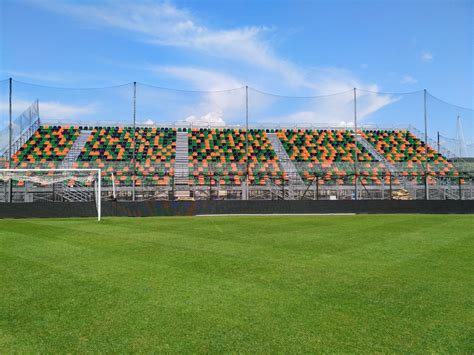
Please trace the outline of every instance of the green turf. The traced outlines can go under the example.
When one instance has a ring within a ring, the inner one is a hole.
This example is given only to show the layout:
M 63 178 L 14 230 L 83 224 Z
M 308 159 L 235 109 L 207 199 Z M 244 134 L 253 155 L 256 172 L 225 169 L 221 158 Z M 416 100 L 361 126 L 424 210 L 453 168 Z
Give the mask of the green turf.
M 92 219 L 0 220 L 0 353 L 63 352 L 259 352 L 424 352 L 473 353 L 474 285 L 474 220 L 472 216 L 382 215 L 364 216 L 245 217 L 108 218 L 99 223 Z

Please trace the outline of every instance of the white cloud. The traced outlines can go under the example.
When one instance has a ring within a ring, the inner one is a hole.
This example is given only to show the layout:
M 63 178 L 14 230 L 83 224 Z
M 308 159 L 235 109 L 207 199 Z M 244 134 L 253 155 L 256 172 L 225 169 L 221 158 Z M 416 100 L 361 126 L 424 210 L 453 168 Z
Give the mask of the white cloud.
M 52 11 L 56 11 L 104 26 L 108 26 L 126 30 L 136 35 L 140 35 L 138 39 L 155 45 L 175 47 L 198 51 L 207 55 L 226 59 L 259 68 L 262 70 L 277 73 L 292 85 L 304 85 L 304 76 L 300 69 L 290 62 L 277 56 L 263 35 L 271 30 L 264 26 L 241 27 L 232 29 L 213 29 L 200 23 L 190 12 L 179 8 L 167 2 L 161 3 L 146 1 L 130 1 L 120 2 L 107 1 L 86 3 L 56 2 L 52 3 L 36 1 L 38 5 L 46 7 Z
M 192 113 L 183 117 L 179 117 L 178 120 L 200 126 L 213 124 L 218 125 L 224 125 L 226 120 L 233 118 L 243 119 L 245 112 L 245 91 L 241 81 L 234 77 L 220 72 L 206 69 L 191 67 L 165 66 L 152 66 L 148 69 L 159 76 L 170 76 L 184 82 L 194 90 L 203 90 L 199 92 L 186 91 L 182 92 L 178 91 L 174 94 L 168 95 L 168 99 L 179 102 L 181 106 L 179 110 L 181 114 Z
M 191 124 L 193 126 L 201 126 L 218 127 L 222 127 L 226 125 L 226 124 L 222 116 L 222 111 L 214 111 L 198 117 L 194 115 L 192 115 L 188 117 L 184 120 L 187 124 Z
M 375 91 L 379 90 L 375 84 L 368 84 L 355 77 L 350 71 L 333 68 L 303 68 L 276 54 L 266 35 L 272 30 L 265 26 L 240 27 L 227 29 L 216 29 L 204 24 L 191 13 L 168 2 L 134 1 L 119 1 L 84 2 L 74 3 L 70 2 L 52 3 L 38 1 L 37 4 L 47 7 L 51 10 L 79 18 L 84 21 L 91 21 L 99 26 L 107 26 L 126 31 L 141 41 L 155 45 L 179 48 L 191 52 L 190 58 L 194 51 L 206 56 L 224 59 L 230 66 L 246 73 L 247 80 L 241 80 L 226 73 L 211 69 L 188 66 L 149 66 L 148 69 L 161 76 L 170 76 L 185 82 L 197 90 L 222 90 L 230 88 L 241 87 L 243 82 L 257 81 L 257 87 L 273 91 L 274 87 L 287 88 L 292 92 L 304 92 L 310 95 L 325 95 L 350 90 L 355 87 Z M 180 120 L 199 120 L 203 119 L 207 122 L 229 122 L 229 118 L 236 117 L 242 122 L 244 118 L 245 99 L 244 92 L 238 90 L 234 92 L 204 93 L 197 102 L 191 103 L 187 109 L 180 109 Z M 291 120 L 312 121 L 322 119 L 329 123 L 337 123 L 350 121 L 350 115 L 352 96 L 343 94 L 326 100 L 313 100 L 313 104 L 306 107 L 303 104 L 283 116 Z M 271 111 L 275 101 L 269 96 L 253 95 L 250 102 L 252 113 L 251 118 L 254 122 L 276 117 Z M 360 108 L 360 118 L 366 117 L 395 99 L 387 95 L 360 93 L 365 98 Z
M 418 80 L 410 75 L 404 75 L 401 80 L 401 83 L 404 84 L 414 84 L 418 83 Z
M 285 126 L 292 126 L 301 124 L 308 125 L 312 125 L 316 127 L 354 127 L 354 100 L 352 92 L 348 92 L 324 97 L 306 98 L 299 102 L 295 100 L 293 106 L 285 104 L 286 108 L 291 107 L 285 115 L 279 115 L 269 108 L 275 105 L 275 101 L 266 107 L 262 107 L 261 124 Z M 365 124 L 371 114 L 390 104 L 395 102 L 399 99 L 392 95 L 383 95 L 372 92 L 359 90 L 357 93 L 357 117 L 360 125 Z
M 379 89 L 377 85 L 365 83 L 348 71 L 335 68 L 313 68 L 308 74 L 306 80 L 311 84 L 314 97 L 302 98 L 281 97 L 276 95 L 270 95 L 250 89 L 249 98 L 250 122 L 254 125 L 280 125 L 311 124 L 318 126 L 335 126 L 348 127 L 353 124 L 354 106 L 353 87 L 358 88 L 357 94 L 358 106 L 358 118 L 362 121 L 373 113 L 385 106 L 394 102 L 398 99 L 391 95 L 378 94 Z M 190 99 L 182 99 L 185 95 L 178 92 L 177 97 L 171 97 L 172 102 L 177 99 L 186 109 L 182 112 L 193 112 L 187 117 L 179 120 L 196 125 L 222 125 L 226 123 L 232 124 L 243 125 L 245 116 L 245 89 L 236 90 L 207 92 L 203 92 L 195 95 L 202 95 L 194 101 Z M 156 66 L 150 68 L 155 74 L 172 76 L 184 81 L 196 89 L 203 89 L 220 90 L 226 88 L 239 86 L 241 82 L 236 78 L 226 74 L 206 69 L 190 67 L 164 67 Z M 229 117 L 237 118 L 230 122 Z
M 200 68 L 192 67 L 166 66 L 152 66 L 148 69 L 159 75 L 171 76 L 172 77 L 177 78 L 187 83 L 192 85 L 192 89 L 196 90 L 211 91 L 218 91 L 244 87 L 243 83 L 238 79 L 230 75 L 212 70 L 208 70 Z
M 431 52 L 425 51 L 421 53 L 420 58 L 423 62 L 432 62 L 434 60 L 434 56 Z

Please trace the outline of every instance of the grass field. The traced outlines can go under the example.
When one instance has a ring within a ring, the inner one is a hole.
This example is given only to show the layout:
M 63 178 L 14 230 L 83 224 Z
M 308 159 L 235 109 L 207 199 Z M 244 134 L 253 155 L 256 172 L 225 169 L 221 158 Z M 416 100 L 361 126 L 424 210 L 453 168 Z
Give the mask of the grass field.
M 108 218 L 99 223 L 92 219 L 0 220 L 0 353 L 25 352 L 128 352 L 132 351 L 191 352 L 429 352 L 474 353 L 474 220 L 472 216 L 438 215 L 360 216 L 116 218 Z

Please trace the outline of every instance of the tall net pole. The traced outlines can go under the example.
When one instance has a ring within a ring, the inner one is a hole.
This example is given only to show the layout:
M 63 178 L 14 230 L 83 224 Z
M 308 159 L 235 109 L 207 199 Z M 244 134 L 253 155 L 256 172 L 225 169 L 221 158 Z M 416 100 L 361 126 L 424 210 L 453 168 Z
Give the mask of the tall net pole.
M 12 138 L 13 132 L 12 111 L 12 78 L 9 78 L 9 138 L 8 159 L 8 168 L 12 168 L 12 144 L 13 136 Z M 13 183 L 11 179 L 10 180 L 8 185 L 9 187 L 8 202 L 12 203 L 13 201 Z
M 354 185 L 355 191 L 355 200 L 359 199 L 358 198 L 358 165 L 357 167 L 358 162 L 358 158 L 357 145 L 358 139 L 357 132 L 358 128 L 357 121 L 357 97 L 356 88 L 353 89 L 354 107 L 354 127 L 355 133 L 354 131 L 355 144 L 354 153 L 355 151 L 354 157 L 355 155 L 354 168 L 354 177 L 355 181 Z
M 136 198 L 135 194 L 136 186 L 136 82 L 134 82 L 133 85 L 133 144 L 132 159 L 133 169 L 132 190 L 132 199 L 134 202 Z
M 246 84 L 246 133 L 245 137 L 246 151 L 246 189 L 244 199 L 248 201 L 249 195 L 249 155 L 248 157 L 249 151 L 248 143 L 249 125 L 249 119 L 248 98 L 248 87 Z
M 429 167 L 428 164 L 428 133 L 427 112 L 427 91 L 428 90 L 424 89 L 424 137 L 425 159 L 425 200 L 429 200 L 428 176 Z
M 12 148 L 12 139 L 13 141 L 12 132 L 13 128 L 12 117 L 12 78 L 9 78 L 9 135 L 8 162 L 8 167 L 11 168 Z

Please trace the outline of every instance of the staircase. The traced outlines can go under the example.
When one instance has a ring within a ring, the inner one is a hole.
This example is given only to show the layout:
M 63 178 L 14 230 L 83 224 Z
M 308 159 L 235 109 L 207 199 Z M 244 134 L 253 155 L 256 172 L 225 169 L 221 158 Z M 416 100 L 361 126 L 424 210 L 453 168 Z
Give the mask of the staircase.
M 286 200 L 294 200 L 299 199 L 299 196 L 297 192 L 291 186 L 285 185 L 278 185 L 276 184 L 272 181 L 270 181 L 271 194 L 277 197 L 277 199 Z
M 443 197 L 446 199 L 455 200 L 459 200 L 459 187 L 454 184 L 453 184 L 451 179 L 440 178 L 433 176 L 430 178 L 434 180 L 436 184 L 434 186 L 430 186 L 430 190 L 438 190 L 442 195 L 439 197 Z
M 288 188 L 291 188 L 293 186 L 305 186 L 293 162 L 289 157 L 286 151 L 280 141 L 276 133 L 266 133 L 271 143 L 274 150 L 278 157 L 280 166 L 282 170 L 286 173 L 289 178 Z
M 367 149 L 369 152 L 377 161 L 382 163 L 388 171 L 392 174 L 399 172 L 383 155 L 376 150 L 374 146 L 367 141 L 359 132 L 355 136 L 356 141 L 360 143 L 363 147 Z M 404 189 L 408 191 L 412 198 L 416 198 L 416 186 L 406 177 L 399 175 L 398 174 L 398 178 Z
M 61 163 L 61 168 L 71 168 L 73 164 L 78 158 L 81 152 L 91 133 L 91 131 L 89 130 L 82 130 L 80 134 L 75 141 L 64 159 Z
M 359 133 L 358 132 L 355 136 L 356 141 L 360 143 L 364 148 L 368 150 L 371 155 L 376 158 L 377 161 L 383 163 L 386 169 L 392 173 L 395 173 L 396 170 L 390 162 L 381 154 Z
M 40 122 L 39 117 L 29 126 L 22 131 L 13 141 L 11 147 L 11 151 L 12 155 L 16 153 L 21 147 L 25 143 L 29 140 L 29 139 L 40 126 Z M 5 142 L 6 145 L 0 149 L 0 158 L 9 158 L 9 151 L 8 142 Z M 6 139 L 6 134 L 5 137 Z
M 175 197 L 180 200 L 190 199 L 189 180 L 188 155 L 188 135 L 187 131 L 181 132 L 177 132 L 176 148 L 175 171 L 174 185 Z
M 68 202 L 85 202 L 93 200 L 93 191 L 89 188 L 87 188 L 76 183 L 74 186 L 70 186 L 65 182 L 60 182 L 60 190 L 59 195 L 61 195 L 64 200 Z

